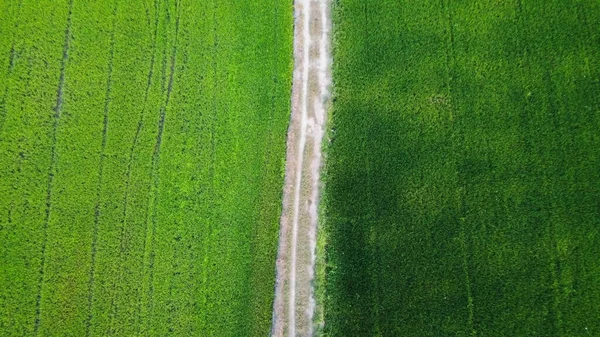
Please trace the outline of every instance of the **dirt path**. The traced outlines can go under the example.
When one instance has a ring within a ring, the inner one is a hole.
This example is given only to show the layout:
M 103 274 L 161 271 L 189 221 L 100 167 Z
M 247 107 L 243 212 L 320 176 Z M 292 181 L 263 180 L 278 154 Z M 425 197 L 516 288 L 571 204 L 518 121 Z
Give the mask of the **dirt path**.
M 294 60 L 295 64 L 292 95 L 292 110 L 290 126 L 288 131 L 286 171 L 279 247 L 277 262 L 277 274 L 272 332 L 272 336 L 313 336 L 313 317 L 315 306 L 313 281 L 314 275 L 317 222 L 317 209 L 320 186 L 321 150 L 321 142 L 324 132 L 331 79 L 330 71 L 331 59 L 329 51 L 330 13 L 329 0 L 296 0 L 294 5 L 295 17 L 294 46 Z

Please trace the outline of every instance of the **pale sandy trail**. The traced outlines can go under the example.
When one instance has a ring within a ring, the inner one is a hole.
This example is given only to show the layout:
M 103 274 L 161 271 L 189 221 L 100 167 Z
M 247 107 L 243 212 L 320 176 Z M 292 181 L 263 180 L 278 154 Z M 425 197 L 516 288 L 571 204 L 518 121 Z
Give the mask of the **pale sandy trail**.
M 320 186 L 321 150 L 321 142 L 324 133 L 331 80 L 330 68 L 331 58 L 329 51 L 330 13 L 329 0 L 296 0 L 294 4 L 295 18 L 294 41 L 294 73 L 292 95 L 292 114 L 288 132 L 286 168 L 280 236 L 277 263 L 277 276 L 274 301 L 272 336 L 312 336 L 315 305 L 313 284 L 314 278 L 318 202 Z
M 302 169 L 304 160 L 304 153 L 306 142 L 306 132 L 308 108 L 308 94 L 309 64 L 310 60 L 309 53 L 312 42 L 309 29 L 311 0 L 305 0 L 303 4 L 303 27 L 302 31 L 304 44 L 303 49 L 302 72 L 302 76 L 301 107 L 299 147 L 295 163 L 297 169 Z M 296 314 L 296 290 L 297 282 L 296 282 L 298 227 L 300 208 L 300 194 L 302 179 L 302 174 L 296 174 L 296 179 L 294 189 L 294 194 L 292 228 L 291 256 L 290 261 L 290 272 L 289 281 L 290 285 L 288 305 L 288 326 L 289 336 L 296 336 L 295 330 L 296 326 L 295 318 Z

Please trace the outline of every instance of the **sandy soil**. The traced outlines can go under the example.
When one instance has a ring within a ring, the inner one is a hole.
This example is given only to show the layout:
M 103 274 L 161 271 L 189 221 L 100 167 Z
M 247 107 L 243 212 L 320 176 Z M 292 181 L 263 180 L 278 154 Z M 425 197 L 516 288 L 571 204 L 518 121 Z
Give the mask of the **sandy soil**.
M 330 32 L 330 0 L 296 0 L 294 5 L 295 17 L 294 44 L 294 66 L 291 121 L 288 131 L 286 169 L 279 246 L 277 261 L 277 274 L 274 303 L 272 336 L 313 336 L 313 317 L 315 309 L 314 290 L 314 274 L 317 227 L 317 209 L 319 199 L 321 159 L 321 146 L 327 114 L 327 107 L 330 97 L 329 88 L 331 84 L 331 58 L 329 50 Z

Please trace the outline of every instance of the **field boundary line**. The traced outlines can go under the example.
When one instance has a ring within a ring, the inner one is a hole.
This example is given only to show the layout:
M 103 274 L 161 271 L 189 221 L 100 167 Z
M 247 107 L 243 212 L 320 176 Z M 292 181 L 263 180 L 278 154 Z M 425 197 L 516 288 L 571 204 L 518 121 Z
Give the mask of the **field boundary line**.
M 175 34 L 173 48 L 171 56 L 169 81 L 167 89 L 167 96 L 165 101 L 164 110 L 165 115 L 170 102 L 174 80 L 175 70 L 176 70 L 177 52 L 178 43 L 179 31 L 181 16 L 181 0 L 176 0 L 176 7 Z M 176 309 L 172 310 L 169 310 L 170 313 L 167 319 L 168 331 L 173 331 L 172 325 L 173 323 L 173 316 L 175 315 Z M 168 302 L 172 305 L 173 301 L 172 297 L 173 293 L 173 278 L 170 278 L 169 287 L 169 293 Z M 175 260 L 175 256 L 177 255 L 177 250 L 175 246 L 173 249 L 173 255 L 172 259 Z
M 14 68 L 15 64 L 15 55 L 16 57 L 15 44 L 17 39 L 15 37 L 16 33 L 18 32 L 21 15 L 21 11 L 23 0 L 19 0 L 18 4 L 17 5 L 17 13 L 15 21 L 13 26 L 13 30 L 14 30 L 11 42 L 11 47 L 9 57 L 9 65 L 8 74 L 9 76 L 12 72 Z M 8 89 L 8 84 L 7 87 Z
M 101 204 L 101 192 L 103 184 L 104 162 L 106 155 L 106 149 L 108 132 L 110 103 L 111 99 L 113 70 L 114 62 L 115 42 L 116 18 L 118 9 L 117 2 L 113 2 L 114 6 L 112 16 L 112 25 L 109 56 L 107 72 L 106 90 L 105 95 L 102 138 L 101 149 L 98 172 L 98 184 L 96 194 L 96 204 L 94 210 L 94 224 L 92 237 L 91 256 L 91 265 L 89 274 L 88 293 L 88 317 L 86 321 L 86 337 L 90 337 L 91 322 L 93 318 L 93 303 L 96 261 L 97 243 Z
M 0 142 L 1 138 L 3 129 L 6 117 L 8 113 L 6 106 L 6 100 L 8 96 L 9 90 L 9 86 L 10 82 L 8 80 L 11 76 L 13 72 L 15 64 L 15 45 L 16 39 L 15 37 L 18 30 L 21 16 L 21 11 L 23 0 L 19 0 L 17 10 L 17 16 L 13 28 L 13 34 L 9 58 L 9 66 L 5 80 L 6 80 L 6 86 L 3 93 L 2 98 L 0 101 Z
M 18 31 L 20 18 L 21 16 L 21 11 L 23 0 L 19 0 L 17 7 L 17 15 L 13 28 L 14 30 L 11 43 L 11 47 L 9 57 L 9 65 L 8 74 L 10 75 L 12 72 L 14 68 L 15 64 L 15 44 L 16 40 L 15 36 Z M 7 87 L 8 89 L 8 84 Z
M 61 63 L 59 81 L 57 91 L 56 105 L 54 108 L 52 134 L 52 140 L 50 162 L 48 173 L 46 204 L 45 215 L 42 229 L 43 233 L 41 252 L 41 258 L 38 281 L 38 285 L 35 308 L 35 317 L 33 333 L 36 337 L 39 333 L 41 314 L 42 291 L 44 280 L 44 276 L 46 265 L 46 249 L 48 238 L 48 230 L 51 212 L 51 206 L 54 177 L 56 173 L 56 153 L 57 133 L 63 108 L 63 98 L 65 79 L 66 66 L 68 61 L 70 42 L 71 38 L 72 18 L 73 0 L 69 0 L 68 7 L 68 14 Z
M 155 26 L 151 36 L 152 42 L 151 48 L 152 52 L 145 91 L 136 131 L 130 150 L 126 175 L 127 179 L 126 186 L 126 192 L 124 198 L 124 211 L 123 216 L 126 217 L 126 208 L 130 185 L 130 181 L 132 169 L 131 169 L 136 146 L 137 146 L 141 132 L 144 126 L 144 117 L 147 110 L 146 107 L 148 101 L 150 89 L 152 84 L 152 80 L 154 76 L 154 68 L 156 60 L 156 53 L 158 37 L 159 15 L 159 9 L 158 0 L 154 0 L 155 19 L 154 22 Z M 142 253 L 142 269 L 147 251 L 146 253 L 148 227 L 148 223 L 147 219 L 149 206 L 147 202 L 146 207 L 143 235 L 143 245 L 144 250 Z M 142 322 L 141 314 L 143 305 L 142 300 L 143 296 L 141 294 L 134 314 L 138 330 L 138 334 L 141 334 Z
M 160 107 L 160 115 L 158 123 L 158 131 L 154 148 L 152 160 L 152 186 L 151 193 L 153 196 L 150 201 L 153 203 L 153 211 L 150 219 L 151 229 L 151 234 L 149 246 L 149 266 L 148 307 L 148 316 L 153 312 L 154 274 L 155 251 L 154 251 L 157 220 L 158 193 L 158 189 L 160 182 L 160 178 L 158 170 L 160 162 L 160 153 L 162 145 L 162 139 L 164 131 L 166 118 L 166 111 L 169 103 L 173 85 L 174 77 L 177 48 L 177 44 L 179 29 L 180 0 L 176 0 L 176 5 L 177 15 L 175 23 L 175 37 L 174 37 L 172 54 L 170 58 L 169 76 L 166 91 L 165 103 Z M 163 70 L 166 70 L 165 66 L 163 64 Z

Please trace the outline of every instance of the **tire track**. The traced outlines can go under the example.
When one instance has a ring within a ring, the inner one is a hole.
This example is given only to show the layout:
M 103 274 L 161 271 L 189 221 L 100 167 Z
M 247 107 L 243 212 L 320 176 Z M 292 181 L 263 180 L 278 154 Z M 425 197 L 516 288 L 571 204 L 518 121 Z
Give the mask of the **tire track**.
M 295 6 L 294 53 L 294 77 L 292 93 L 292 114 L 288 134 L 286 172 L 281 223 L 280 241 L 278 250 L 276 282 L 272 336 L 313 336 L 313 318 L 315 309 L 314 288 L 314 274 L 317 221 L 317 207 L 319 198 L 321 161 L 321 142 L 323 135 L 329 95 L 331 57 L 329 53 L 330 29 L 330 0 L 296 0 Z
M 155 63 L 158 37 L 159 15 L 160 11 L 159 10 L 158 0 L 154 0 L 155 19 L 154 24 L 154 30 L 152 36 L 152 52 L 144 96 L 137 127 L 133 142 L 130 149 L 126 174 L 126 191 L 124 196 L 123 219 L 125 219 L 127 211 L 128 197 L 130 189 L 130 185 L 133 161 L 134 156 L 141 132 L 144 126 L 144 118 L 147 110 L 146 107 L 148 101 L 150 89 L 153 81 Z M 142 298 L 141 295 L 136 308 L 134 316 L 136 320 L 136 325 L 141 329 L 141 320 Z M 147 242 L 148 225 L 146 221 L 143 232 L 143 242 L 142 247 L 146 248 Z M 147 219 L 149 206 L 146 205 L 146 217 Z M 145 250 L 142 255 L 142 264 L 146 254 Z M 139 329 L 137 334 L 140 334 Z
M 177 51 L 179 31 L 181 16 L 181 11 L 180 0 L 176 0 L 176 10 L 175 33 L 174 43 L 171 58 L 169 82 L 168 84 L 167 95 L 164 108 L 165 112 L 170 102 L 174 80 L 174 76 L 176 68 Z M 168 299 L 169 305 L 169 310 L 170 315 L 167 319 L 167 323 L 169 334 L 172 334 L 174 330 L 173 323 L 173 319 L 176 314 L 178 306 L 174 304 L 172 297 L 174 292 L 173 277 L 171 277 L 169 284 L 169 295 Z M 178 254 L 178 248 L 176 245 L 173 249 L 173 256 L 171 261 L 175 261 Z M 177 268 L 173 268 L 173 272 L 176 272 Z M 179 267 L 179 264 L 172 263 L 178 267 Z
M 5 89 L 1 100 L 0 101 L 0 142 L 2 138 L 1 138 L 4 125 L 7 114 L 8 113 L 6 105 L 6 100 L 8 96 L 9 89 L 7 84 Z
M 11 43 L 11 47 L 9 57 L 9 67 L 5 79 L 7 83 L 6 84 L 2 97 L 0 101 L 0 141 L 7 113 L 8 113 L 6 106 L 6 100 L 8 96 L 9 90 L 9 82 L 8 80 L 11 76 L 15 67 L 16 57 L 15 44 L 17 39 L 15 37 L 17 32 L 18 32 L 21 15 L 21 11 L 23 0 L 19 0 L 17 7 L 17 12 L 15 21 L 13 29 L 13 35 Z
M 175 34 L 172 53 L 170 60 L 169 74 L 165 102 L 160 109 L 160 116 L 158 126 L 158 132 L 153 154 L 152 163 L 153 191 L 154 197 L 152 198 L 153 206 L 153 210 L 151 218 L 150 244 L 149 261 L 149 280 L 148 311 L 150 314 L 153 310 L 153 297 L 154 287 L 153 283 L 154 277 L 154 270 L 155 254 L 154 250 L 155 244 L 155 235 L 157 222 L 156 215 L 156 209 L 158 205 L 158 195 L 159 177 L 158 168 L 160 160 L 160 153 L 162 145 L 162 139 L 164 132 L 167 108 L 170 102 L 174 80 L 174 76 L 176 68 L 177 45 L 180 21 L 180 1 L 176 1 L 176 10 L 177 12 L 175 24 Z
M 132 170 L 133 159 L 135 152 L 135 148 L 138 142 L 140 132 L 143 126 L 143 118 L 145 110 L 145 105 L 147 100 L 152 77 L 154 61 L 154 51 L 151 60 L 151 65 L 149 73 L 147 85 L 144 96 L 144 100 L 140 117 L 132 145 L 130 150 L 126 172 L 126 180 L 124 197 L 123 202 L 123 208 L 122 217 L 120 223 L 119 248 L 119 256 L 120 260 L 118 277 L 113 286 L 114 295 L 113 295 L 111 303 L 111 321 L 110 326 L 114 326 L 114 320 L 118 317 L 119 307 L 116 302 L 117 296 L 117 288 L 122 282 L 125 262 L 127 257 L 125 240 L 126 232 L 126 221 L 128 206 L 128 199 L 130 191 L 130 185 Z M 114 327 L 110 332 L 113 336 L 116 332 Z M 144 239 L 146 236 L 146 230 L 144 233 Z M 156 19 L 158 21 L 158 14 Z
M 101 149 L 98 172 L 99 179 L 96 194 L 96 204 L 94 210 L 94 224 L 92 237 L 91 256 L 91 264 L 88 282 L 88 317 L 86 321 L 86 337 L 90 336 L 91 322 L 93 318 L 93 305 L 95 273 L 98 230 L 102 203 L 101 200 L 101 192 L 103 184 L 104 164 L 109 122 L 109 115 L 113 78 L 112 80 L 114 64 L 115 42 L 116 19 L 118 7 L 115 1 L 112 16 L 112 27 L 110 41 L 110 48 L 107 72 L 107 76 L 105 98 L 103 113 L 103 125 Z
M 68 14 L 65 32 L 65 38 L 61 63 L 59 81 L 57 91 L 57 95 L 56 104 L 54 108 L 52 134 L 51 157 L 48 172 L 46 203 L 45 215 L 43 225 L 43 236 L 41 248 L 41 258 L 36 299 L 34 327 L 33 332 L 36 337 L 39 333 L 41 314 L 42 291 L 44 280 L 44 276 L 46 265 L 46 249 L 48 238 L 48 231 L 51 209 L 52 194 L 54 177 L 56 173 L 56 155 L 57 133 L 62 112 L 63 112 L 63 98 L 64 90 L 66 65 L 68 61 L 70 43 L 71 37 L 73 0 L 69 0 L 68 7 Z
M 150 316 L 152 312 L 153 294 L 153 278 L 154 258 L 154 253 L 153 249 L 154 241 L 155 222 L 157 202 L 156 203 L 158 184 L 158 175 L 157 170 L 158 163 L 157 158 L 157 154 L 162 136 L 160 134 L 164 121 L 161 113 L 159 116 L 157 138 L 152 152 L 151 167 L 148 205 L 147 207 L 143 258 L 144 264 L 144 279 L 147 272 L 147 279 L 144 280 L 143 291 L 147 291 L 142 296 L 140 300 L 140 315 L 139 322 L 140 335 L 147 335 L 147 327 L 143 326 L 145 322 L 150 322 Z M 166 64 L 166 34 L 167 28 L 163 27 L 161 33 L 162 41 L 165 45 L 162 51 L 160 66 L 160 71 L 161 95 L 165 92 Z M 159 21 L 163 17 L 162 6 L 157 2 L 157 9 Z M 165 12 L 168 12 L 168 8 L 165 8 Z M 157 41 L 158 39 L 158 31 L 157 33 Z M 163 112 L 159 110 L 159 113 Z
M 127 212 L 128 198 L 130 191 L 130 184 L 132 172 L 133 160 L 136 148 L 138 144 L 140 135 L 144 125 L 144 118 L 146 111 L 146 105 L 148 100 L 150 89 L 152 83 L 156 53 L 157 38 L 159 13 L 158 6 L 158 0 L 154 0 L 155 10 L 154 31 L 152 35 L 152 44 L 151 48 L 152 52 L 144 96 L 136 130 L 132 144 L 130 148 L 126 172 L 125 190 L 123 204 L 122 220 L 121 225 L 124 226 L 125 219 Z
M 19 29 L 19 25 L 21 16 L 21 11 L 23 0 L 19 0 L 18 4 L 17 5 L 17 12 L 14 24 L 13 31 L 13 35 L 11 43 L 11 47 L 9 57 L 9 66 L 8 73 L 6 74 L 10 75 L 14 69 L 16 56 L 15 45 L 17 39 L 15 37 Z

